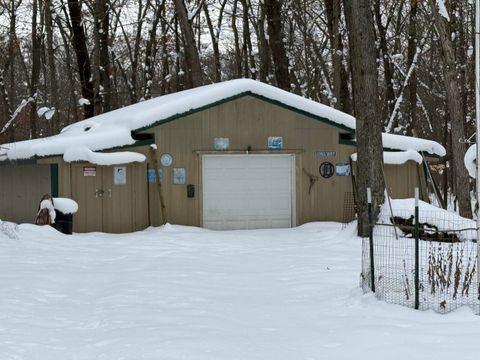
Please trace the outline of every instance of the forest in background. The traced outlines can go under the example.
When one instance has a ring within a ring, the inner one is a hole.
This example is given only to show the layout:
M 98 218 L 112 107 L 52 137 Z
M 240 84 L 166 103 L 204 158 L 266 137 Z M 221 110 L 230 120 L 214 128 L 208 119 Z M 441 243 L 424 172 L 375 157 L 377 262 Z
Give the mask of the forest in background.
M 352 8 L 353 0 L 23 0 L 0 0 L 0 143 L 52 135 L 68 124 L 108 111 L 154 97 L 206 84 L 237 78 L 250 78 L 271 84 L 354 115 L 352 70 L 363 57 L 362 53 L 351 51 L 351 41 L 359 32 L 349 28 L 345 8 Z M 471 0 L 363 0 L 370 7 L 378 78 L 378 102 L 372 101 L 372 107 L 381 119 L 384 131 L 436 140 L 447 148 L 447 156 L 435 167 L 445 198 L 449 189 L 460 198 L 460 210 L 466 216 L 469 204 L 468 177 L 463 165 L 466 142 L 474 132 L 474 6 Z

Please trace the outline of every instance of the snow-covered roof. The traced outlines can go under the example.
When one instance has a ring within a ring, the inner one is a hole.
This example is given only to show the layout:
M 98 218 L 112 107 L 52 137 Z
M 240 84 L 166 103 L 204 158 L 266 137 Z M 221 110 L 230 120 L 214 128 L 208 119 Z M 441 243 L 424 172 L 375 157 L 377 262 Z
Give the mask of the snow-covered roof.
M 406 136 L 394 134 L 386 133 L 382 134 L 383 145 L 385 148 L 397 150 L 414 150 L 420 152 L 426 152 L 433 155 L 437 155 L 442 157 L 446 155 L 446 151 L 444 147 L 440 144 L 434 141 L 420 138 Z
M 159 97 L 122 108 L 87 119 L 65 127 L 60 134 L 46 138 L 36 139 L 2 145 L 0 149 L 0 160 L 13 160 L 64 154 L 68 149 L 85 147 L 93 151 L 105 150 L 135 144 L 131 132 L 162 123 L 208 106 L 244 95 L 252 95 L 279 103 L 293 110 L 299 111 L 308 116 L 321 119 L 343 128 L 354 130 L 356 121 L 352 116 L 317 102 L 258 81 L 247 79 L 238 79 L 204 86 Z M 402 150 L 411 150 L 424 151 L 441 156 L 445 155 L 445 149 L 439 144 L 432 141 L 395 135 L 385 134 L 383 141 L 385 147 Z
M 422 157 L 417 151 L 413 150 L 409 150 L 405 151 L 401 151 L 393 152 L 385 151 L 383 154 L 383 159 L 385 164 L 398 165 L 404 164 L 409 161 L 414 161 L 420 164 L 424 161 Z M 351 155 L 352 161 L 357 162 L 357 152 Z

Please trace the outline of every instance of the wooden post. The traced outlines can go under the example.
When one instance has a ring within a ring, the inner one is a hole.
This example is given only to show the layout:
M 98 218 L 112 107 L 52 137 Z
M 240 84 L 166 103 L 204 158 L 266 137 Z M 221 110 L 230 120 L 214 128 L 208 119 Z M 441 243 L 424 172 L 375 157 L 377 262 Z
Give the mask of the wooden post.
M 369 242 L 370 266 L 371 284 L 371 288 L 372 292 L 375 292 L 375 276 L 374 255 L 373 232 L 373 225 L 372 203 L 372 199 L 371 188 L 367 188 L 368 215 L 368 226 Z
M 415 189 L 415 247 L 415 276 L 414 280 L 415 294 L 415 303 L 414 305 L 415 309 L 419 309 L 419 189 L 417 186 Z
M 154 147 L 150 146 L 150 154 L 152 162 L 156 172 L 158 181 L 157 182 L 157 189 L 159 197 L 160 202 L 161 214 L 161 223 L 166 225 L 167 221 L 167 214 L 163 193 L 161 180 L 159 172 L 159 167 L 157 154 L 156 147 Z

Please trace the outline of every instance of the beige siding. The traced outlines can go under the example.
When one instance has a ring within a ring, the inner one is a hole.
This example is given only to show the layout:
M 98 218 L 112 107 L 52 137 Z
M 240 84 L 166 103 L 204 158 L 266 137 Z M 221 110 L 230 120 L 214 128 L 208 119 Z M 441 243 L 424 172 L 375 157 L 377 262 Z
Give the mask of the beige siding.
M 33 223 L 35 220 L 40 200 L 43 195 L 51 192 L 50 169 L 50 165 L 24 165 L 8 166 L 0 166 L 0 219 L 20 223 Z
M 352 192 L 351 177 L 335 177 L 325 179 L 319 176 L 319 167 L 322 162 L 328 161 L 334 164 L 349 162 L 349 155 L 354 151 L 354 147 L 339 144 L 339 133 L 344 131 L 332 126 L 253 97 L 244 97 L 156 127 L 144 132 L 154 132 L 159 156 L 163 153 L 170 153 L 173 157 L 173 165 L 169 167 L 162 167 L 164 174 L 164 189 L 169 220 L 173 223 L 201 226 L 201 174 L 200 163 L 201 151 L 212 151 L 215 137 L 229 137 L 231 151 L 246 151 L 249 146 L 253 152 L 266 150 L 268 136 L 283 136 L 285 151 L 291 150 L 296 156 L 296 196 L 297 224 L 318 220 L 342 220 L 344 192 Z M 173 167 L 185 167 L 187 172 L 187 184 L 193 184 L 197 187 L 195 199 L 187 198 L 185 185 L 172 185 Z M 150 185 L 151 216 L 154 224 L 158 224 L 160 219 L 157 193 L 154 190 L 154 185 Z M 319 150 L 328 151 L 336 151 L 336 156 L 329 158 L 314 157 L 314 153 Z M 307 172 L 319 177 L 309 193 L 310 181 Z
M 417 187 L 421 188 L 419 176 L 423 176 L 423 173 L 419 172 L 421 170 L 417 163 L 413 161 L 410 161 L 405 164 L 400 166 L 396 165 L 385 165 L 385 178 L 386 185 L 391 197 L 396 199 L 411 198 L 415 196 L 414 189 Z M 420 193 L 424 194 L 424 190 Z

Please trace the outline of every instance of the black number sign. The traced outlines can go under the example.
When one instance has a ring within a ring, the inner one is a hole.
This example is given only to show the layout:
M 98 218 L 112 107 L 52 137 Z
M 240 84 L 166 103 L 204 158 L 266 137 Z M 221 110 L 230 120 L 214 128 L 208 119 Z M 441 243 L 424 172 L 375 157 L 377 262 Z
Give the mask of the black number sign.
M 324 178 L 329 178 L 333 176 L 335 171 L 335 168 L 333 164 L 329 162 L 324 162 L 320 165 L 319 169 L 320 175 Z

